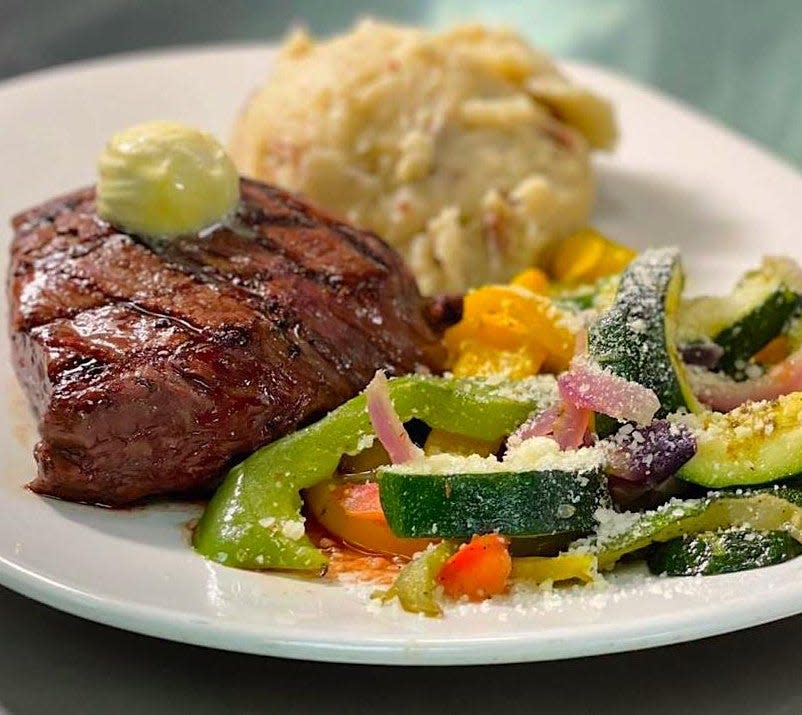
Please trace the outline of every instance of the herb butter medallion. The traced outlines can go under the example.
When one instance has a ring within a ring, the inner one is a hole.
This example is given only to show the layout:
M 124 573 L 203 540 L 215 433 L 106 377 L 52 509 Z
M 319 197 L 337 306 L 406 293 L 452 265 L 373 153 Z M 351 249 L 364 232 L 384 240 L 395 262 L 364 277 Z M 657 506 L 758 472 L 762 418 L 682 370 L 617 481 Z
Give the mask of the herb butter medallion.
M 153 121 L 132 127 L 112 137 L 98 159 L 97 210 L 101 217 L 126 231 L 152 237 L 168 237 L 196 232 L 225 218 L 235 207 L 239 199 L 239 181 L 236 168 L 218 141 L 209 133 L 171 121 Z

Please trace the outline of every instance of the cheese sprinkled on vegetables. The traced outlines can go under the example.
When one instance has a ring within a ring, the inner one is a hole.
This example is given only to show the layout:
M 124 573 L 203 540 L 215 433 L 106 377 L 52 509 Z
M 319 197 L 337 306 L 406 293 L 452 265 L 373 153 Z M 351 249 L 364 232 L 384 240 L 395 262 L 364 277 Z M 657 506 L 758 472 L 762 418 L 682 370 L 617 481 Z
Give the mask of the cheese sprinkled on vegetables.
M 482 457 L 478 455 L 462 456 L 451 454 L 436 454 L 406 463 L 392 466 L 394 472 L 418 474 L 471 473 L 489 473 L 499 471 L 521 471 L 525 470 L 538 471 L 554 470 L 580 473 L 596 469 L 603 463 L 604 453 L 601 448 L 589 447 L 566 451 L 561 451 L 557 443 L 549 437 L 533 437 L 509 449 L 501 461 L 494 456 Z

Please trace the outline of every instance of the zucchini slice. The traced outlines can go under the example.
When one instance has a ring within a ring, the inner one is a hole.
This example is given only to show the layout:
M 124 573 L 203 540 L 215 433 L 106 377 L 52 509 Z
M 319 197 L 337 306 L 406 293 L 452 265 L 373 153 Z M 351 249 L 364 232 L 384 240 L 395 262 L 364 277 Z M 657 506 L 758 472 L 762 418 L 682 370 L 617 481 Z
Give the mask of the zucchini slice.
M 678 250 L 673 248 L 646 251 L 632 261 L 622 275 L 614 303 L 590 327 L 588 337 L 588 354 L 603 367 L 626 379 L 652 389 L 660 400 L 661 408 L 655 417 L 660 418 L 679 410 L 700 411 L 700 406 L 686 378 L 684 365 L 680 359 L 674 341 L 677 308 L 683 283 L 683 277 Z M 603 436 L 613 431 L 615 425 L 600 415 L 597 421 L 597 431 Z
M 686 534 L 668 542 L 656 545 L 646 559 L 651 573 L 658 575 L 679 576 L 710 575 L 743 571 L 778 564 L 794 558 L 802 553 L 802 544 L 785 530 L 760 531 L 744 528 L 736 528 L 693 535 Z
M 652 511 L 641 514 L 610 514 L 610 520 L 602 518 L 592 548 L 596 552 L 600 569 L 609 570 L 624 556 L 641 550 L 655 543 L 667 542 L 684 535 L 737 527 L 747 527 L 758 530 L 785 530 L 797 540 L 802 542 L 802 491 L 786 487 L 776 487 L 745 493 L 716 493 L 704 498 L 670 502 Z
M 712 488 L 723 488 L 764 484 L 802 474 L 802 392 L 794 392 L 769 402 L 747 403 L 727 413 L 706 412 L 702 414 L 680 417 L 681 421 L 693 431 L 698 446 L 695 455 L 679 469 L 678 476 L 685 481 Z
M 574 470 L 560 468 L 524 467 L 480 458 L 440 455 L 412 463 L 381 468 L 378 475 L 382 508 L 391 530 L 399 537 L 411 538 L 416 537 L 467 539 L 474 535 L 495 532 L 511 537 L 536 537 L 549 535 L 578 536 L 589 533 L 595 526 L 594 512 L 601 505 L 604 494 L 601 465 Z
M 719 345 L 724 351 L 716 368 L 736 377 L 742 376 L 748 361 L 774 338 L 783 333 L 800 306 L 800 295 L 786 283 L 784 267 L 767 259 L 761 267 L 744 275 L 738 282 L 730 295 L 721 297 L 700 297 L 684 301 L 680 306 L 678 316 L 678 338 L 680 343 L 689 344 L 711 340 Z

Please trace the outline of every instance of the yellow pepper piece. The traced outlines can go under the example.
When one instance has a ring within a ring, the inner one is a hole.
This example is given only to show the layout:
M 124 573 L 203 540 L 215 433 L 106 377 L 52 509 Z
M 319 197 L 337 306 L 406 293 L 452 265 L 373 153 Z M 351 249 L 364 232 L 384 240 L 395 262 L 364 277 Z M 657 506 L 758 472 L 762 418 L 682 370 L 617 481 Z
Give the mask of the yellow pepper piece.
M 493 442 L 477 439 L 439 429 L 433 429 L 428 436 L 424 448 L 425 455 L 442 454 L 454 454 L 468 456 L 475 454 L 486 457 L 498 450 L 501 441 L 497 440 Z
M 486 345 L 480 341 L 467 339 L 461 343 L 459 353 L 452 367 L 453 374 L 458 377 L 479 376 L 488 377 L 502 375 L 510 379 L 521 379 L 539 373 L 546 357 L 545 349 L 536 345 L 523 346 L 514 351 L 501 349 Z
M 511 351 L 530 341 L 529 330 L 519 316 L 510 313 L 507 306 L 501 306 L 499 310 L 488 309 L 477 317 L 476 321 L 477 327 L 477 337 L 485 343 L 498 349 Z
M 472 338 L 499 350 L 515 351 L 521 347 L 536 346 L 543 348 L 558 367 L 564 369 L 573 355 L 575 336 L 563 323 L 559 312 L 548 297 L 515 286 L 489 285 L 469 292 L 464 299 L 463 320 L 445 333 L 445 343 L 451 355 L 460 354 L 462 341 Z
M 535 556 L 514 558 L 511 576 L 512 580 L 524 580 L 536 583 L 578 580 L 588 584 L 597 578 L 597 558 L 591 554 L 573 553 L 565 553 L 554 557 Z
M 548 297 L 517 285 L 486 285 L 465 295 L 462 320 L 445 332 L 444 341 L 449 353 L 451 370 L 458 376 L 480 376 L 504 375 L 512 379 L 519 379 L 539 373 L 545 362 L 552 371 L 559 371 L 566 368 L 574 352 L 575 335 L 562 321 L 562 316 Z M 533 286 L 537 274 L 532 274 L 528 280 Z
M 519 273 L 511 280 L 510 284 L 524 288 L 538 294 L 548 295 L 550 288 L 550 284 L 549 279 L 545 272 L 536 268 L 530 268 Z
M 551 263 L 551 274 L 558 281 L 574 284 L 581 283 L 592 283 L 605 276 L 621 272 L 636 255 L 634 250 L 610 240 L 593 228 L 586 228 L 565 239 L 557 247 Z

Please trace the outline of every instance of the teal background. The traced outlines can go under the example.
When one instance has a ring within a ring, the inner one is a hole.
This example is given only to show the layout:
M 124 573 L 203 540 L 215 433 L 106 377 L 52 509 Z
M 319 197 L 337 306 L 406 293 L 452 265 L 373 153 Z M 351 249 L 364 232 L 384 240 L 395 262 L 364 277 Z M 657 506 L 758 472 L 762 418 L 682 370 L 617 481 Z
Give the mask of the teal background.
M 538 45 L 556 54 L 599 63 L 679 97 L 802 167 L 802 0 L 450 0 L 394 2 L 299 0 L 295 2 L 184 0 L 142 2 L 123 0 L 0 0 L 0 77 L 87 57 L 167 45 L 235 41 L 260 41 L 279 38 L 291 24 L 303 22 L 316 32 L 329 33 L 347 28 L 357 16 L 368 14 L 436 26 L 472 19 L 513 25 Z

